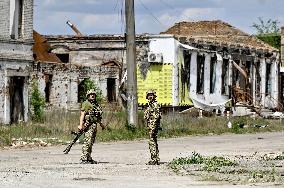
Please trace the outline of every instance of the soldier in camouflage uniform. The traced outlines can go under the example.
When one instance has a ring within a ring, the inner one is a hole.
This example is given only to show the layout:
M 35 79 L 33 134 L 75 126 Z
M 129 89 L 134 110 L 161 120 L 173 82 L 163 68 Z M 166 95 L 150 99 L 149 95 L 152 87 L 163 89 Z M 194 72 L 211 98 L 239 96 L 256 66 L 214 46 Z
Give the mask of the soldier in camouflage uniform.
M 87 91 L 87 100 L 82 103 L 80 119 L 80 124 L 78 127 L 79 130 L 86 129 L 85 134 L 84 141 L 82 149 L 81 162 L 83 164 L 96 164 L 97 162 L 92 159 L 91 155 L 92 151 L 92 147 L 94 143 L 96 135 L 97 130 L 97 126 L 100 125 L 104 130 L 105 126 L 101 123 L 102 117 L 102 111 L 101 106 L 97 103 L 95 90 L 91 89 L 91 90 Z
M 148 103 L 147 107 L 144 112 L 144 119 L 146 120 L 149 133 L 149 148 L 151 156 L 151 160 L 146 164 L 153 165 L 158 165 L 160 160 L 159 157 L 159 153 L 157 139 L 158 130 L 162 128 L 160 128 L 160 123 L 161 115 L 160 106 L 156 100 L 156 92 L 152 90 L 148 90 L 146 94 L 146 99 L 148 99 Z

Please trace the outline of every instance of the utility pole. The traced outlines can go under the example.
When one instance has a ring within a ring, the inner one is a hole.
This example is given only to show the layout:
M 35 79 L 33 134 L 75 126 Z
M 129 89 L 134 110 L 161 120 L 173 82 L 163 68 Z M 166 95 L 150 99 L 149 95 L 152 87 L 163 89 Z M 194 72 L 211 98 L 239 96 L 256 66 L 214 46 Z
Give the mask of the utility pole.
M 127 101 L 128 119 L 128 123 L 137 126 L 138 124 L 138 116 L 137 109 L 138 111 L 137 100 L 137 86 L 136 65 L 136 54 L 135 33 L 135 23 L 134 4 L 134 0 L 125 0 L 125 8 L 126 30 L 126 44 L 127 52 L 126 50 L 127 71 Z

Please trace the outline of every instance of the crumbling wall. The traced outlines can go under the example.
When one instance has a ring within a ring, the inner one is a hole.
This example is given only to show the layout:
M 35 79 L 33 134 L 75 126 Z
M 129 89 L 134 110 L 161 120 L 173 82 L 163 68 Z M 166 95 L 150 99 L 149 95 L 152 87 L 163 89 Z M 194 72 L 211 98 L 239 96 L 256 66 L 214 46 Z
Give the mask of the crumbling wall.
M 150 66 L 150 62 L 148 60 L 148 54 L 150 50 L 149 47 L 149 43 L 147 42 L 143 42 L 145 43 L 139 43 L 136 47 L 136 59 L 138 67 L 137 71 L 140 71 L 140 73 L 143 77 L 144 81 L 146 78 L 148 70 L 149 72 Z
M 75 109 L 79 109 L 80 105 L 78 101 L 78 84 L 86 78 L 90 78 L 95 83 L 98 88 L 102 90 L 103 97 L 107 97 L 107 78 L 115 78 L 117 81 L 117 85 L 119 84 L 118 79 L 119 81 L 119 71 L 117 67 L 100 66 L 88 67 L 80 67 L 68 64 L 46 63 L 39 63 L 34 66 L 33 76 L 32 77 L 38 81 L 39 85 L 39 89 L 43 96 L 47 95 L 46 94 L 47 84 L 46 80 L 47 76 L 51 78 L 50 82 L 51 85 L 48 98 L 49 99 L 46 105 L 48 110 L 59 108 L 71 110 Z
M 5 81 L 5 73 L 3 69 L 3 65 L 1 63 L 0 68 L 0 122 L 4 122 L 4 115 L 5 111 L 4 113 L 5 107 L 5 91 L 6 93 L 5 84 L 6 86 Z
M 23 97 L 21 105 L 23 105 L 23 112 L 22 121 L 27 121 L 28 119 L 28 110 L 29 106 L 28 99 L 28 78 L 30 70 L 30 66 L 29 62 L 22 62 L 14 60 L 5 60 L 7 61 L 2 60 L 0 66 L 0 118 L 0 122 L 7 124 L 10 123 L 11 119 L 11 101 L 14 93 L 10 93 L 14 90 L 10 90 L 13 88 L 17 88 L 19 86 L 15 85 L 12 85 L 12 81 L 11 83 L 12 78 L 14 78 L 18 77 L 22 79 L 24 81 L 22 86 L 20 87 L 23 87 L 20 94 Z
M 100 50 L 96 51 L 95 49 L 91 51 L 84 51 L 84 49 L 83 49 L 79 51 L 74 51 L 70 52 L 70 60 L 71 64 L 86 66 L 96 66 L 100 65 L 105 62 L 107 62 L 111 60 L 115 60 L 118 62 L 123 62 L 124 60 L 124 55 L 123 51 L 119 50 Z

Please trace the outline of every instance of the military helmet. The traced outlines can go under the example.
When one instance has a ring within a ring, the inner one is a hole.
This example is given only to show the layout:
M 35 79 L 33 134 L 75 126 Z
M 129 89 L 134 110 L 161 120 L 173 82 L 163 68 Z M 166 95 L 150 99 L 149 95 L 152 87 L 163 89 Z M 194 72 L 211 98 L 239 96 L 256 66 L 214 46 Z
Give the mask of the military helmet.
M 91 89 L 87 91 L 86 95 L 87 97 L 91 94 L 96 94 L 96 91 L 93 89 Z
M 151 89 L 147 91 L 146 94 L 146 99 L 148 99 L 148 95 L 151 94 L 155 95 L 153 96 L 156 97 L 156 91 L 155 91 Z

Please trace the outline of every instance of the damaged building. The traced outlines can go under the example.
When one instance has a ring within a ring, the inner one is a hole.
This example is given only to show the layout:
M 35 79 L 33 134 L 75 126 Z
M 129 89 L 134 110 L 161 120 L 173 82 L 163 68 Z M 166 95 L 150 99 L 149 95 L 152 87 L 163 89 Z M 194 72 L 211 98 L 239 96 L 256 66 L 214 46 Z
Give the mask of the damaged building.
M 85 37 L 77 38 L 76 36 L 68 37 L 72 39 L 76 38 L 76 41 L 72 40 L 70 46 L 63 38 L 59 36 L 55 38 L 50 37 L 47 39 L 36 32 L 34 32 L 34 36 L 35 44 L 33 48 L 35 61 L 33 68 L 32 76 L 38 79 L 40 90 L 45 97 L 46 105 L 51 109 L 58 108 L 70 110 L 78 110 L 80 106 L 80 98 L 84 90 L 84 83 L 89 79 L 95 83 L 96 87 L 102 91 L 102 96 L 110 103 L 117 103 L 117 98 L 119 81 L 120 66 L 119 62 L 115 58 L 111 58 L 104 62 L 103 59 L 99 59 L 94 55 L 92 54 L 93 48 L 100 49 L 98 46 L 92 47 L 89 41 L 85 47 L 83 44 Z M 56 43 L 51 39 L 56 39 Z
M 138 101 L 139 106 L 146 104 L 145 92 L 149 89 L 153 89 L 157 91 L 158 100 L 164 108 L 171 108 L 179 110 L 193 106 L 206 110 L 217 110 L 224 111 L 227 104 L 250 106 L 259 109 L 268 108 L 282 111 L 282 105 L 279 101 L 280 71 L 278 50 L 239 30 L 221 21 L 202 21 L 200 22 L 182 22 L 176 24 L 165 32 L 157 35 L 137 35 L 136 42 Z M 126 50 L 125 37 L 121 35 L 92 35 L 88 36 L 80 35 L 69 36 L 65 35 L 43 36 L 33 30 L 33 0 L 3 0 L 0 4 L 3 8 L 0 11 L 1 18 L 0 27 L 0 113 L 0 121 L 6 124 L 27 121 L 31 111 L 31 101 L 30 97 L 32 88 L 31 83 L 36 79 L 40 91 L 45 98 L 47 109 L 55 109 L 78 110 L 80 106 L 80 97 L 85 83 L 88 79 L 92 80 L 101 91 L 106 103 L 121 106 L 127 99 L 125 94 L 126 64 Z
M 112 103 L 119 107 L 126 103 L 126 88 L 125 83 L 126 74 L 125 76 L 126 68 L 126 48 L 125 37 L 121 35 L 97 35 L 81 36 L 56 35 L 52 36 L 44 36 L 52 49 L 49 51 L 59 57 L 61 62 L 57 65 L 64 65 L 67 67 L 81 67 L 80 75 L 68 75 L 73 78 L 72 85 L 73 85 L 67 93 L 71 93 L 71 106 L 78 108 L 80 104 L 74 100 L 80 91 L 79 85 L 84 79 L 89 78 L 95 81 L 96 84 L 102 92 L 103 96 L 108 103 Z M 143 62 L 148 62 L 149 38 L 145 35 L 139 35 L 137 38 L 137 61 L 139 64 Z M 90 70 L 94 73 L 90 75 Z
M 164 104 L 179 108 L 182 106 L 195 106 L 202 109 L 211 111 L 216 110 L 224 111 L 227 104 L 240 105 L 252 107 L 256 110 L 266 108 L 278 110 L 282 110 L 282 105 L 279 101 L 279 50 L 257 39 L 224 22 L 218 20 L 216 21 L 182 22 L 176 24 L 165 32 L 155 38 L 150 39 L 149 47 L 150 45 L 149 53 L 153 54 L 153 60 L 150 64 L 150 70 L 144 78 L 138 76 L 138 90 L 145 90 L 153 84 L 158 92 L 158 100 Z M 145 104 L 146 100 L 139 95 L 140 102 Z M 150 55 L 148 60 L 152 61 Z M 165 92 L 165 87 L 168 88 Z
M 33 0 L 2 0 L 0 3 L 0 45 L 0 114 L 0 122 L 7 123 L 14 123 L 28 120 L 29 106 L 29 101 L 28 97 L 29 89 L 29 74 L 32 68 L 33 56 L 32 50 L 33 40 Z

